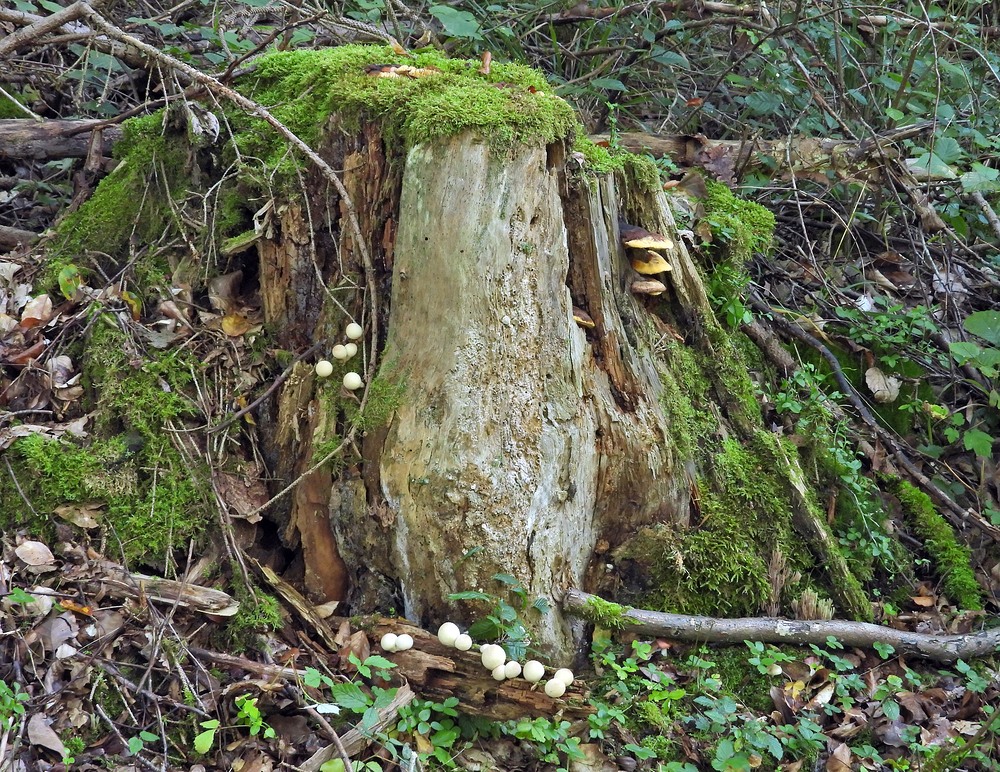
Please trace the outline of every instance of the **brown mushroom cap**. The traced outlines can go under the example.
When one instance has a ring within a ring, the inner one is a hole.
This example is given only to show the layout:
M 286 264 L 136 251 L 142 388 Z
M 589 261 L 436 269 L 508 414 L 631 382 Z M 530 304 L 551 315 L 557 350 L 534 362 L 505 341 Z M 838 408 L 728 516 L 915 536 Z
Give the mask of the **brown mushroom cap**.
M 586 328 L 595 328 L 596 324 L 588 313 L 577 307 L 573 307 L 573 320 L 580 326 Z
M 665 292 L 667 288 L 662 282 L 655 280 L 640 280 L 631 283 L 631 291 L 635 294 L 644 295 L 657 296 Z
M 641 227 L 628 224 L 621 221 L 619 222 L 621 241 L 625 246 L 638 249 L 672 249 L 674 245 L 670 239 L 660 234 L 651 232 Z
M 651 251 L 647 251 L 645 259 L 633 258 L 631 261 L 632 268 L 637 272 L 644 275 L 653 275 L 665 272 L 671 271 L 672 267 L 659 253 Z

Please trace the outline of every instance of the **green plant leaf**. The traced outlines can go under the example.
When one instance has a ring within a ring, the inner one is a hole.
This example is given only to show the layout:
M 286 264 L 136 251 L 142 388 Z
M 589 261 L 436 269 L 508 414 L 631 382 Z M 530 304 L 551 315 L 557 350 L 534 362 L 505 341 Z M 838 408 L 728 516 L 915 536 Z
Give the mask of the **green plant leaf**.
M 210 720 L 201 723 L 206 730 L 196 735 L 194 739 L 194 747 L 197 753 L 202 754 L 208 753 L 214 743 L 216 732 L 220 724 L 219 720 Z
M 334 701 L 339 705 L 354 712 L 362 712 L 367 709 L 371 702 L 370 698 L 364 693 L 358 685 L 349 682 L 345 683 L 334 684 L 331 688 L 331 693 Z
M 937 138 L 933 146 L 933 153 L 946 164 L 954 163 L 963 159 L 966 154 L 964 150 L 957 140 L 952 137 L 945 136 Z
M 482 40 L 481 27 L 475 16 L 467 11 L 456 9 L 446 5 L 433 5 L 427 11 L 442 24 L 447 35 L 457 38 L 473 40 Z
M 770 92 L 760 91 L 756 91 L 744 97 L 744 103 L 749 110 L 756 115 L 770 115 L 778 112 L 783 105 L 783 99 L 778 95 Z
M 628 90 L 627 88 L 620 80 L 611 78 L 597 78 L 589 82 L 593 87 L 607 90 L 611 90 L 624 92 Z
M 473 591 L 472 590 L 448 594 L 448 599 L 453 601 L 460 600 L 471 600 L 492 601 L 493 597 L 485 593 L 478 591 Z
M 1000 346 L 1000 311 L 989 310 L 976 312 L 967 316 L 963 323 L 967 332 L 980 337 L 995 345 Z
M 963 434 L 963 444 L 966 450 L 972 451 L 980 458 L 987 459 L 991 457 L 992 453 L 993 437 L 990 435 L 978 429 L 970 429 Z
M 61 294 L 68 300 L 73 300 L 82 285 L 82 279 L 78 268 L 75 265 L 71 264 L 63 268 L 58 275 L 58 282 Z

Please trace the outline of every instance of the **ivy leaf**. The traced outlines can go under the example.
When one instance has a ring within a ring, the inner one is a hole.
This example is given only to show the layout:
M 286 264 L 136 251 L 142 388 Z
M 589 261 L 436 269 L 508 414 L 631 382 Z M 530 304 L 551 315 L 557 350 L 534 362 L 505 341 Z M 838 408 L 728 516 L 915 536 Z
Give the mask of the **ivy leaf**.
M 978 429 L 970 429 L 963 434 L 963 444 L 966 450 L 973 451 L 977 457 L 984 459 L 989 459 L 992 454 L 993 437 L 990 435 Z
M 434 5 L 429 8 L 429 13 L 441 23 L 447 35 L 460 39 L 477 40 L 482 40 L 481 27 L 475 16 L 467 11 L 457 9 L 444 5 Z

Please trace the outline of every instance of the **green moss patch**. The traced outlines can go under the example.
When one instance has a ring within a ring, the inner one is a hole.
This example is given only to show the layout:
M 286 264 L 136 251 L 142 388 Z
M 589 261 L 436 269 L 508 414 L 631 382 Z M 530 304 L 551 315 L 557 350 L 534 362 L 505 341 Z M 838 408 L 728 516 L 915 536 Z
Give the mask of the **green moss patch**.
M 792 504 L 785 493 L 787 483 L 779 476 L 783 464 L 774 446 L 778 439 L 761 430 L 745 445 L 732 438 L 723 441 L 711 458 L 711 479 L 696 485 L 700 492 L 700 521 L 685 531 L 661 524 L 641 531 L 618 551 L 616 556 L 635 562 L 648 581 L 642 601 L 643 606 L 679 613 L 732 616 L 755 615 L 766 602 L 771 592 L 767 568 L 772 549 L 780 546 L 785 554 L 804 553 L 793 549 L 791 533 Z
M 738 265 L 746 263 L 754 253 L 767 251 L 770 247 L 775 226 L 775 218 L 772 212 L 759 204 L 736 196 L 725 184 L 711 180 L 706 180 L 707 194 L 703 200 L 705 211 L 705 220 L 711 227 L 714 236 L 723 240 L 728 248 L 728 258 Z
M 380 120 L 383 135 L 407 146 L 474 130 L 495 149 L 502 152 L 517 143 L 550 143 L 572 135 L 579 123 L 570 105 L 553 94 L 542 73 L 519 64 L 493 63 L 489 75 L 479 74 L 480 60 L 450 59 L 435 51 L 402 56 L 385 46 L 351 45 L 336 48 L 272 53 L 259 59 L 254 74 L 245 78 L 240 87 L 271 110 L 275 117 L 310 145 L 316 141 L 328 117 L 335 114 L 345 131 L 357 130 L 362 120 Z M 261 121 L 256 121 L 236 138 L 240 150 L 277 164 L 285 152 L 285 143 Z M 427 71 L 419 77 L 381 77 L 366 70 L 374 65 L 407 65 Z
M 905 519 L 922 542 L 941 579 L 945 592 L 954 603 L 965 609 L 982 609 L 982 591 L 971 568 L 971 554 L 967 547 L 959 543 L 952 528 L 934 506 L 929 496 L 906 481 L 895 479 L 890 482 L 892 492 L 900 502 Z
M 183 195 L 189 186 L 187 144 L 183 135 L 173 135 L 164 130 L 163 112 L 127 121 L 123 126 L 123 138 L 115 145 L 114 153 L 121 161 L 112 173 L 102 180 L 93 194 L 80 208 L 66 216 L 59 225 L 57 235 L 49 247 L 46 284 L 54 284 L 54 278 L 68 262 L 82 261 L 89 252 L 120 262 L 128 257 L 130 240 L 145 244 L 159 240 L 173 211 L 165 202 L 165 198 Z

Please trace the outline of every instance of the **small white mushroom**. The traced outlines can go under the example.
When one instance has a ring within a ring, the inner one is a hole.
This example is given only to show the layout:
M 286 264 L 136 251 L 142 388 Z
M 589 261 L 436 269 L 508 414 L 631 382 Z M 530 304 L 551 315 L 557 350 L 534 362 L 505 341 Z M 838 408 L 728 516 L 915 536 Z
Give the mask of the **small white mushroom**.
M 567 688 L 574 682 L 574 675 L 572 671 L 566 668 L 561 668 L 556 671 L 553 676 L 553 680 L 560 680 Z
M 487 669 L 491 671 L 505 664 L 506 657 L 506 653 L 503 648 L 497 645 L 490 645 L 483 649 L 481 655 L 482 663 Z
M 461 632 L 458 626 L 451 622 L 444 622 L 439 628 L 437 635 L 440 642 L 446 646 L 454 646 L 456 643 L 456 639 L 460 636 Z
M 396 634 L 390 633 L 386 633 L 381 638 L 380 645 L 383 650 L 387 652 L 394 652 L 396 649 L 398 639 Z
M 360 339 L 363 335 L 363 328 L 359 324 L 351 322 L 353 323 L 348 324 L 345 330 L 346 337 L 353 340 Z
M 346 389 L 353 391 L 359 389 L 363 384 L 361 376 L 357 373 L 352 371 L 345 374 L 343 380 L 343 384 Z
M 395 644 L 395 650 L 399 652 L 408 650 L 412 648 L 414 642 L 412 637 L 408 634 L 401 634 L 397 636 Z
M 349 359 L 356 355 L 358 351 L 358 345 L 352 342 L 344 345 L 344 347 L 346 354 L 346 359 Z
M 566 685 L 560 680 L 554 678 L 546 682 L 544 689 L 546 695 L 552 698 L 559 698 L 566 692 Z
M 343 345 L 337 344 L 332 348 L 331 353 L 334 358 L 340 361 L 343 361 L 349 358 L 347 354 L 347 348 Z
M 512 660 L 512 661 L 506 663 L 504 667 L 505 671 L 505 675 L 507 679 L 512 679 L 518 677 L 522 671 L 521 665 L 517 662 Z
M 544 675 L 544 666 L 539 662 L 535 660 L 529 660 L 524 665 L 522 670 L 523 678 L 530 683 L 536 683 L 541 680 Z
M 498 681 L 502 681 L 506 679 L 506 673 L 504 664 L 492 669 L 491 674 L 494 680 Z
M 461 651 L 469 651 L 472 647 L 472 638 L 467 634 L 462 634 L 458 635 L 454 642 L 455 648 Z
M 315 372 L 318 378 L 325 378 L 330 376 L 334 370 L 333 364 L 327 360 L 319 360 L 315 366 Z

